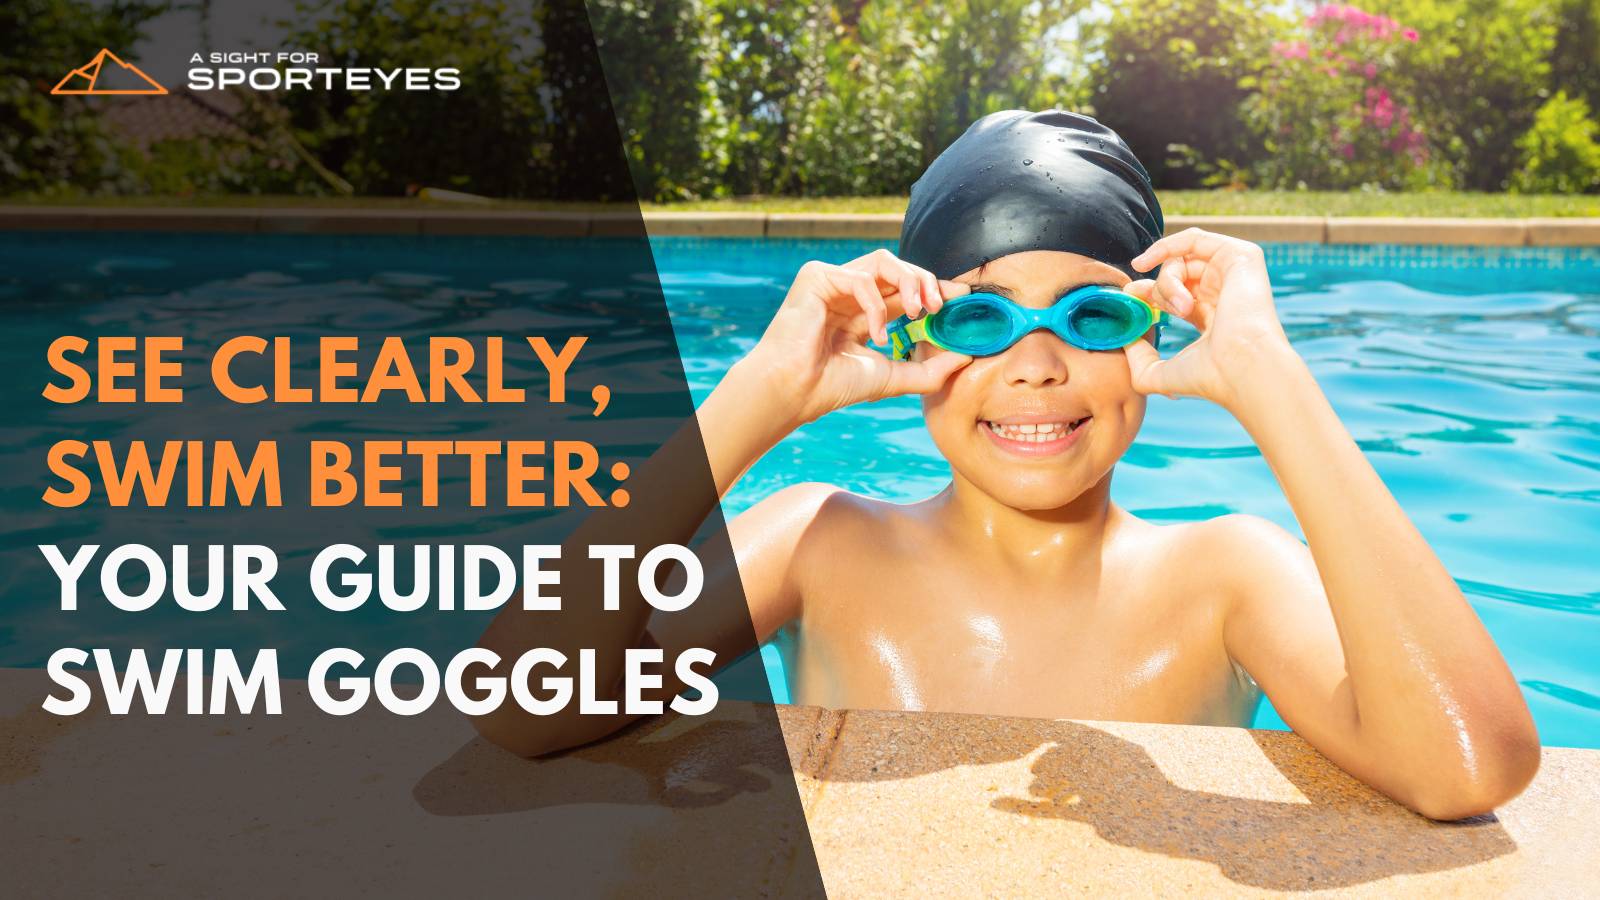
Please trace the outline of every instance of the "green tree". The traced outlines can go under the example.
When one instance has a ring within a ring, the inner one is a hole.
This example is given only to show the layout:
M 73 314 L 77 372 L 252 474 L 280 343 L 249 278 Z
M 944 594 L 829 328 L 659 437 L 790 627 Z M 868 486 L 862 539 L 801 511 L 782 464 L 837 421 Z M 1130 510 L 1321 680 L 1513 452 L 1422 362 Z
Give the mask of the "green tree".
M 1079 7 L 1075 0 L 962 0 L 938 5 L 900 0 L 835 5 L 809 45 L 822 73 L 816 87 L 791 108 L 802 119 L 792 132 L 791 188 L 803 194 L 904 192 L 932 159 L 979 117 L 1004 108 L 1049 108 L 1069 96 L 1070 84 L 1051 65 L 1066 53 L 1060 28 Z
M 461 87 L 454 91 L 285 91 L 278 95 L 295 137 L 326 167 L 344 178 L 361 194 L 398 195 L 412 185 L 433 185 L 503 197 L 547 196 L 552 188 L 549 118 L 539 95 L 543 72 L 532 20 L 501 3 L 478 0 L 344 0 L 331 6 L 301 1 L 284 45 L 318 48 L 323 67 L 375 67 L 389 69 L 425 65 L 459 68 Z M 302 189 L 314 189 L 315 176 L 305 172 Z
M 823 80 L 823 57 L 817 46 L 832 20 L 831 3 L 799 0 L 767 0 L 755 3 L 744 0 L 714 0 L 707 22 L 714 51 L 706 74 L 729 124 L 723 133 L 727 164 L 720 177 L 725 192 L 736 195 L 778 193 L 790 187 L 791 146 L 809 98 L 814 96 Z
M 50 91 L 71 68 L 84 64 L 103 48 L 113 48 L 131 62 L 132 47 L 139 41 L 142 25 L 165 10 L 166 4 L 119 0 L 104 5 L 83 0 L 8 0 L 0 6 L 0 35 L 6 35 L 9 46 L 0 55 L 0 194 L 127 191 L 137 187 L 136 158 L 109 137 L 94 111 L 101 98 L 49 95 Z
M 709 4 L 700 0 L 590 0 L 588 8 L 629 165 L 641 197 L 657 200 L 689 199 L 727 193 L 723 177 L 731 162 L 731 126 L 715 84 L 717 47 Z
M 786 114 L 795 122 L 785 154 L 782 182 L 787 191 L 807 195 L 892 193 L 905 190 L 916 176 L 922 149 L 916 135 L 917 109 L 912 69 L 916 64 L 909 20 L 892 12 L 884 15 L 883 4 L 872 4 L 852 23 L 831 6 L 803 44 L 810 84 L 787 105 Z
M 1006 108 L 1054 107 L 1065 87 L 1062 78 L 1050 70 L 1049 61 L 1064 49 L 1061 36 L 1054 30 L 1077 10 L 1079 4 L 1068 0 L 969 0 L 931 6 L 930 21 L 922 24 L 932 41 L 931 63 L 920 69 L 920 87 L 922 164 L 928 164 L 978 117 Z
M 1272 9 L 1244 0 L 1118 0 L 1111 6 L 1109 18 L 1091 31 L 1097 53 L 1090 74 L 1095 117 L 1118 132 L 1146 166 L 1158 188 L 1198 187 L 1219 162 L 1244 167 L 1261 157 L 1260 142 L 1250 130 L 1242 127 L 1243 105 L 1274 41 L 1285 36 L 1290 24 Z
M 1552 89 L 1585 99 L 1592 109 L 1600 107 L 1600 0 L 1557 0 L 1556 9 L 1558 19 L 1554 46 L 1550 59 L 1550 80 Z

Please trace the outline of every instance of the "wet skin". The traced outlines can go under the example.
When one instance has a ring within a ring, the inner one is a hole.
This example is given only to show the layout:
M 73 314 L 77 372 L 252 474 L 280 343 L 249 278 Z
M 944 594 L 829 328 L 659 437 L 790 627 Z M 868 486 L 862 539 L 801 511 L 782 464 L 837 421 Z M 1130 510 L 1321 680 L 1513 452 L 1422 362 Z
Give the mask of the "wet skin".
M 1539 740 L 1517 682 L 1450 575 L 1366 460 L 1281 329 L 1261 248 L 1194 228 L 1157 241 L 1131 263 L 1152 276 L 1131 282 L 1116 268 L 1076 254 L 1048 251 L 1013 254 L 945 283 L 881 250 L 842 265 L 806 263 L 757 346 L 734 366 L 685 427 L 630 478 L 631 505 L 592 513 L 567 542 L 576 558 L 591 543 L 686 543 L 750 466 L 798 426 L 853 403 L 922 394 L 928 430 L 953 471 L 949 487 L 925 501 L 901 506 L 854 496 L 826 484 L 799 485 L 777 492 L 728 524 L 736 565 L 709 560 L 703 596 L 682 613 L 655 616 L 637 592 L 623 588 L 622 614 L 571 612 L 546 620 L 507 605 L 479 642 L 505 660 L 534 645 L 594 654 L 601 684 L 619 683 L 627 649 L 660 647 L 668 660 L 697 647 L 731 662 L 786 627 L 796 629 L 795 700 L 828 706 L 1231 725 L 1247 722 L 1262 690 L 1291 727 L 1329 759 L 1400 802 L 1437 819 L 1485 812 L 1523 789 L 1539 766 Z M 1258 517 L 1234 515 L 1179 526 L 1153 527 L 1113 505 L 1108 494 L 1114 466 L 1135 438 L 1151 392 L 1196 398 L 1222 406 L 1249 433 L 1280 485 L 1307 542 Z M 1083 283 L 1117 285 L 1197 327 L 1199 338 L 1166 360 L 1143 340 L 1111 353 L 1078 350 L 1045 331 L 1032 333 L 1001 354 L 979 360 L 921 345 L 910 361 L 892 361 L 868 346 L 900 312 L 917 316 L 975 288 L 1041 308 Z M 513 704 L 474 721 L 488 739 L 526 756 L 599 740 L 632 716 L 523 715 Z M 562 586 L 575 597 L 599 590 L 582 567 L 563 573 Z M 693 489 L 701 482 L 708 463 L 716 494 Z M 664 672 L 666 699 L 685 686 Z
M 792 685 L 796 702 L 828 706 L 1228 725 L 1247 724 L 1260 696 L 1252 681 L 1228 656 L 1221 637 L 1225 598 L 1215 578 L 1195 578 L 1205 524 L 1160 528 L 1144 522 L 1108 502 L 1112 468 L 1133 440 L 1145 412 L 1145 397 L 1133 390 L 1123 353 L 1080 350 L 1041 330 L 994 357 L 975 359 L 924 400 L 927 427 L 954 471 L 952 485 L 934 497 L 908 506 L 879 502 L 820 486 L 804 486 L 784 499 L 813 518 L 797 545 L 793 565 L 801 597 Z M 1041 309 L 1081 284 L 1125 285 L 1130 279 L 1116 268 L 1075 254 L 1033 253 L 1010 256 L 954 280 Z M 756 525 L 741 521 L 734 525 L 737 547 Z M 945 352 L 924 344 L 916 350 L 920 359 Z

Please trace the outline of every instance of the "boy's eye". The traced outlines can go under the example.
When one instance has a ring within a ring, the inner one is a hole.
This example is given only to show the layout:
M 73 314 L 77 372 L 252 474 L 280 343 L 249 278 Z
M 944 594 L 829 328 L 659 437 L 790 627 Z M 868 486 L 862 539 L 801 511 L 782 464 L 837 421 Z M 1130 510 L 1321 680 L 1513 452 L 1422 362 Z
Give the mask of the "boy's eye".
M 951 309 L 943 323 L 945 332 L 971 344 L 984 344 L 996 341 L 1005 335 L 1008 325 L 1007 319 L 1000 310 L 991 304 L 979 303 Z
M 1132 326 L 1131 311 L 1125 304 L 1105 303 L 1090 301 L 1072 313 L 1072 326 L 1078 333 L 1091 340 L 1109 340 L 1122 335 Z

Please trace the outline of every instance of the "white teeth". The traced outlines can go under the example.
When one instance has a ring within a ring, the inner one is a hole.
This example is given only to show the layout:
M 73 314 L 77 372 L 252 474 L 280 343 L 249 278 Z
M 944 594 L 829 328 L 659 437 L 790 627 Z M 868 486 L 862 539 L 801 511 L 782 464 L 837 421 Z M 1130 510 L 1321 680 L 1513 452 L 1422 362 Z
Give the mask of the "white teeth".
M 1011 425 L 998 423 L 990 421 L 986 423 L 994 433 L 1009 440 L 1030 443 L 1044 443 L 1063 439 L 1076 428 L 1075 423 L 1065 422 L 1031 423 Z

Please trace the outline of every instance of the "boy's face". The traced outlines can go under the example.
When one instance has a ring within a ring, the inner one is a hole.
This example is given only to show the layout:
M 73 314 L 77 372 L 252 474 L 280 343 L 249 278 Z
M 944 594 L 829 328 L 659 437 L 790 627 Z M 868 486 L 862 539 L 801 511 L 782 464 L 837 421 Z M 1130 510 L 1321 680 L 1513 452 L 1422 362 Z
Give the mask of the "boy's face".
M 1062 508 L 1105 477 L 1130 445 L 1142 421 L 1146 399 L 1132 388 L 1127 361 L 1122 351 L 1088 351 L 1071 346 L 1045 329 L 1029 334 L 1000 355 L 978 358 L 955 374 L 939 392 L 924 397 L 925 420 L 935 442 L 958 475 L 1007 506 L 1029 510 Z M 1131 279 L 1113 266 L 1077 254 L 1054 251 L 1030 251 L 1007 256 L 955 278 L 973 289 L 1001 294 L 1027 307 L 1047 308 L 1076 287 L 1093 284 L 1122 288 Z M 944 351 L 922 342 L 917 350 L 921 358 Z

